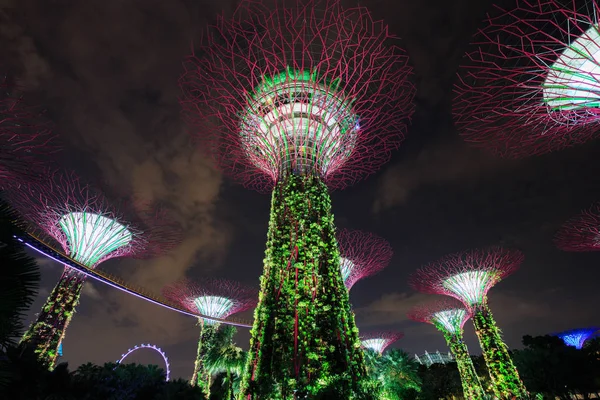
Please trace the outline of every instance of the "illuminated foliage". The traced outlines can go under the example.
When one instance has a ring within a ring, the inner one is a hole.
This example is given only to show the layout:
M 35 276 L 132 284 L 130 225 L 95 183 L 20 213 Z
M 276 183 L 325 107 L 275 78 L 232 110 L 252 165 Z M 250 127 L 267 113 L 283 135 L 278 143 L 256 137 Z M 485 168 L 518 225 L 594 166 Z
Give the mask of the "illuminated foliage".
M 561 332 L 554 335 L 561 338 L 566 345 L 574 347 L 577 349 L 582 349 L 585 342 L 600 330 L 600 327 L 590 327 L 586 328 L 582 328 L 570 330 Z
M 482 250 L 473 250 L 449 255 L 436 262 L 421 268 L 411 277 L 410 282 L 415 289 L 425 293 L 442 294 L 456 298 L 463 303 L 471 315 L 489 372 L 494 394 L 499 398 L 527 398 L 527 392 L 512 361 L 507 347 L 503 341 L 487 304 L 487 292 L 497 283 L 518 269 L 523 260 L 523 256 L 521 252 L 495 247 Z
M 596 251 L 600 250 L 600 202 L 567 221 L 556 234 L 555 239 L 556 246 L 562 250 L 567 251 L 579 252 L 588 251 Z
M 379 272 L 388 265 L 392 257 L 393 253 L 391 246 L 387 241 L 373 234 L 352 230 L 342 230 L 337 235 L 341 259 L 340 266 L 342 277 L 349 291 L 355 283 L 364 278 L 375 274 Z
M 65 253 L 78 262 L 92 268 L 113 257 L 130 256 L 141 258 L 157 255 L 172 248 L 179 240 L 179 229 L 161 213 L 145 208 L 128 208 L 124 202 L 119 208 L 113 207 L 103 195 L 88 185 L 84 184 L 73 174 L 56 173 L 41 181 L 6 191 L 6 198 L 26 222 L 28 231 L 47 242 L 57 241 Z M 66 330 L 77 306 L 86 276 L 67 268 L 47 300 L 38 316 L 23 337 L 21 342 L 34 348 L 39 358 L 52 369 L 58 356 L 58 347 L 64 338 Z
M 209 317 L 220 318 L 225 318 L 236 313 L 250 309 L 256 305 L 257 297 L 257 291 L 233 281 L 217 279 L 205 279 L 197 282 L 187 279 L 183 279 L 164 287 L 162 291 L 165 298 L 191 312 L 198 312 Z M 191 381 L 192 385 L 201 387 L 207 400 L 210 394 L 211 376 L 206 368 L 205 358 L 214 345 L 214 339 L 220 324 L 208 319 L 199 319 L 198 324 L 200 328 L 200 337 L 197 348 L 197 356 L 195 362 L 193 375 Z
M 404 337 L 404 333 L 400 332 L 389 331 L 387 332 L 375 332 L 359 336 L 361 340 L 361 345 L 365 348 L 371 349 L 381 355 L 385 350 L 389 346 L 403 337 Z
M 447 344 L 456 362 L 460 374 L 463 391 L 465 399 L 477 399 L 481 400 L 485 397 L 483 388 L 475 369 L 474 365 L 463 337 L 463 326 L 470 317 L 470 313 L 457 301 L 448 299 L 415 307 L 408 314 L 409 318 L 419 322 L 430 323 L 443 333 Z
M 497 5 L 486 20 L 484 26 L 473 39 L 472 48 L 467 54 L 459 75 L 460 80 L 455 87 L 454 111 L 456 125 L 465 140 L 490 150 L 502 156 L 517 157 L 545 153 L 585 142 L 597 135 L 597 125 L 600 115 L 600 83 L 598 79 L 600 71 L 598 17 L 600 11 L 596 0 L 583 1 L 578 7 L 575 1 L 543 0 L 522 0 L 508 10 Z

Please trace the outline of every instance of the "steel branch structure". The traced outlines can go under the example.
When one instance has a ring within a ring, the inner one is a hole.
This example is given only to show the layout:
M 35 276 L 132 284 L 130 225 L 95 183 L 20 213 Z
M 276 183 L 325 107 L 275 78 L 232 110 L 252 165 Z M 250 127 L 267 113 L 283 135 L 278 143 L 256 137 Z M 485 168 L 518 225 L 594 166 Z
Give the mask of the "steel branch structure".
M 460 300 L 471 314 L 475 328 L 489 372 L 495 395 L 499 398 L 527 398 L 527 392 L 512 361 L 506 345 L 502 340 L 500 331 L 497 327 L 487 303 L 487 293 L 493 286 L 518 269 L 524 258 L 522 252 L 496 247 L 480 250 L 472 250 L 449 255 L 438 261 L 421 268 L 410 278 L 410 283 L 416 290 L 426 293 L 447 295 Z
M 208 279 L 199 282 L 195 282 L 188 279 L 184 279 L 163 288 L 163 295 L 170 301 L 191 312 L 196 312 L 216 318 L 226 318 L 231 315 L 253 308 L 256 304 L 258 299 L 258 291 L 244 286 L 236 282 L 226 280 Z M 211 377 L 206 368 L 204 361 L 205 356 L 213 345 L 213 340 L 219 325 L 213 321 L 199 318 L 200 336 L 191 384 L 199 386 L 203 390 L 206 400 L 210 395 Z
M 56 173 L 41 182 L 8 190 L 6 194 L 8 200 L 27 223 L 27 229 L 45 234 L 44 242 L 57 241 L 67 255 L 87 267 L 93 268 L 110 258 L 128 256 L 140 258 L 155 256 L 172 248 L 179 240 L 179 231 L 176 225 L 162 215 L 149 209 L 136 209 L 123 203 L 121 209 L 113 207 L 103 195 L 88 185 L 82 184 L 74 174 Z M 52 369 L 58 356 L 57 351 L 75 311 L 86 276 L 66 267 L 62 276 L 44 305 L 36 320 L 24 335 L 22 342 L 34 348 L 41 360 Z
M 364 278 L 375 274 L 379 272 L 389 264 L 393 254 L 392 248 L 388 242 L 380 237 L 373 234 L 354 230 L 343 230 L 338 233 L 337 237 L 340 253 L 340 268 L 344 282 L 348 290 L 358 281 Z
M 445 299 L 415 307 L 409 312 L 408 317 L 414 321 L 428 323 L 434 325 L 438 330 L 442 332 L 449 348 L 456 362 L 460 375 L 465 399 L 482 400 L 485 395 L 466 344 L 463 338 L 463 328 L 465 323 L 471 316 L 461 303 L 452 299 Z
M 19 185 L 39 179 L 42 171 L 46 168 L 51 154 L 56 153 L 59 149 L 52 125 L 38 108 L 26 105 L 22 98 L 14 93 L 17 91 L 16 85 L 10 83 L 9 79 L 5 76 L 0 78 L 0 188 L 7 188 L 14 185 Z
M 557 247 L 562 250 L 575 252 L 594 251 L 600 250 L 600 202 L 567 221 L 559 230 L 555 236 L 554 240 Z
M 376 352 L 380 355 L 384 354 L 383 353 L 390 345 L 404 337 L 404 333 L 395 331 L 386 331 L 382 332 L 373 332 L 361 335 L 361 343 L 362 347 L 370 349 Z
M 582 349 L 585 342 L 593 336 L 599 331 L 600 331 L 600 327 L 589 327 L 585 328 L 574 329 L 558 333 L 557 332 L 554 336 L 561 338 L 566 345 L 574 347 L 579 350 Z
M 367 374 L 347 291 L 341 278 L 339 256 L 328 189 L 342 188 L 371 173 L 387 160 L 403 139 L 407 121 L 413 110 L 414 89 L 408 78 L 411 72 L 405 52 L 389 42 L 391 38 L 384 23 L 375 20 L 364 7 L 343 8 L 339 0 L 305 0 L 268 4 L 251 0 L 243 0 L 231 18 L 220 17 L 209 30 L 197 52 L 186 59 L 180 83 L 184 93 L 181 102 L 185 116 L 195 135 L 224 170 L 249 187 L 273 191 L 264 271 L 250 347 L 250 354 L 241 389 L 249 398 L 275 400 L 296 397 L 327 396 L 334 391 L 349 399 L 363 390 Z
M 455 86 L 454 112 L 456 125 L 465 140 L 479 146 L 487 148 L 501 156 L 516 157 L 545 153 L 584 142 L 596 136 L 600 117 L 600 32 L 598 26 L 598 2 L 594 0 L 581 1 L 579 8 L 574 0 L 517 0 L 517 5 L 509 9 L 496 8 L 475 37 L 459 75 L 459 81 Z

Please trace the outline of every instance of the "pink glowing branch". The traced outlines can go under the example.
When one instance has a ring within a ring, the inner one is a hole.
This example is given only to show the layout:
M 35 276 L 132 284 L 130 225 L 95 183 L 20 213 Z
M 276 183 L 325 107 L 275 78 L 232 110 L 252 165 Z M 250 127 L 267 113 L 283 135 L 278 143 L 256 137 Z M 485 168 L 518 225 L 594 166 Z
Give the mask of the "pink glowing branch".
M 388 242 L 382 238 L 373 234 L 352 230 L 343 230 L 338 233 L 337 238 L 340 251 L 342 274 L 345 278 L 344 282 L 349 291 L 357 281 L 366 277 L 371 276 L 379 272 L 389 264 L 393 254 L 392 248 Z
M 565 223 L 557 233 L 555 237 L 555 245 L 562 250 L 567 251 L 581 252 L 586 251 L 596 251 L 600 250 L 600 203 L 584 211 L 580 214 L 572 218 Z
M 330 152 L 321 149 L 332 147 L 331 141 L 315 136 L 315 140 L 323 145 L 314 151 L 323 151 L 318 161 L 324 179 L 331 188 L 342 188 L 370 174 L 389 159 L 391 151 L 395 150 L 403 139 L 408 119 L 413 111 L 412 101 L 415 91 L 408 79 L 412 72 L 405 51 L 393 45 L 388 46 L 391 37 L 382 21 L 373 20 L 372 15 L 363 7 L 343 8 L 340 0 L 312 0 L 265 3 L 259 1 L 243 0 L 231 19 L 220 17 L 212 27 L 195 53 L 186 58 L 180 84 L 184 93 L 181 102 L 186 119 L 204 149 L 208 149 L 222 169 L 248 186 L 259 189 L 269 189 L 280 175 L 284 160 L 273 143 L 258 137 L 247 139 L 252 145 L 244 144 L 241 135 L 242 125 L 248 132 L 253 130 L 243 116 L 255 101 L 257 90 L 283 73 L 305 72 L 313 77 L 306 82 L 293 77 L 288 80 L 312 93 L 323 93 L 327 99 L 337 99 L 348 107 L 358 119 L 349 131 L 356 135 L 356 141 L 342 134 L 336 137 L 342 147 Z M 294 152 L 290 163 L 301 165 L 300 152 Z M 330 112 L 323 124 L 342 114 L 338 110 Z
M 477 146 L 486 148 L 501 156 L 520 157 L 545 153 L 582 143 L 597 136 L 600 113 L 598 98 L 600 83 L 597 68 L 600 62 L 596 57 L 596 46 L 600 44 L 594 30 L 588 31 L 592 26 L 597 26 L 598 3 L 594 0 L 584 2 L 586 7 L 578 9 L 573 1 L 564 5 L 556 0 L 519 0 L 516 7 L 508 10 L 497 7 L 493 15 L 487 18 L 484 26 L 475 37 L 462 65 L 455 88 L 454 113 L 456 126 L 465 140 Z M 579 49 L 571 54 L 565 50 L 570 47 Z M 576 43 L 578 37 L 585 41 Z

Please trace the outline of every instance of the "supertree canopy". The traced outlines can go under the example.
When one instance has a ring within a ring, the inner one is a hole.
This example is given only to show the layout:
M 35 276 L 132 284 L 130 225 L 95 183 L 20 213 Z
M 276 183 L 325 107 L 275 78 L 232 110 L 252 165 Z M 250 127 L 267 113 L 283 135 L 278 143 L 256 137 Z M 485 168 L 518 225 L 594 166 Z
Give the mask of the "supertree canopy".
M 393 254 L 390 244 L 385 240 L 373 234 L 352 230 L 343 230 L 338 233 L 337 238 L 341 258 L 340 263 L 340 268 L 345 285 L 349 291 L 356 282 L 366 277 L 376 274 L 388 265 Z
M 362 335 L 361 336 L 361 345 L 365 348 L 371 349 L 380 355 L 382 355 L 386 348 L 390 346 L 390 345 L 404 337 L 404 332 L 388 331 L 383 332 L 374 332 Z
M 148 207 L 135 208 L 124 203 L 119 207 L 113 207 L 102 194 L 88 185 L 81 183 L 75 175 L 66 173 L 55 173 L 43 182 L 10 189 L 6 192 L 6 198 L 28 224 L 27 229 L 44 242 L 56 240 L 68 256 L 87 267 L 94 268 L 110 258 L 128 256 L 139 258 L 155 256 L 174 247 L 179 237 L 177 226 L 163 216 L 162 212 L 153 211 Z M 52 368 L 58 356 L 58 347 L 74 314 L 86 276 L 66 267 L 59 281 L 47 300 L 38 316 L 22 338 L 22 343 L 32 347 L 42 361 Z
M 196 282 L 185 278 L 163 288 L 163 295 L 172 302 L 193 313 L 200 313 L 206 316 L 222 319 L 239 312 L 247 310 L 255 306 L 257 302 L 258 294 L 256 290 L 228 280 L 206 279 Z M 206 355 L 210 350 L 219 324 L 211 320 L 199 318 L 200 336 L 191 384 L 199 386 L 203 390 L 206 400 L 210 395 L 211 377 L 204 362 Z
M 273 189 L 266 255 L 259 302 L 251 335 L 250 355 L 242 383 L 242 391 L 252 399 L 276 399 L 309 396 L 324 396 L 334 391 L 347 400 L 363 389 L 366 372 L 356 326 L 340 271 L 340 263 L 328 188 L 341 188 L 372 172 L 387 159 L 403 138 L 407 120 L 413 109 L 414 88 L 407 80 L 411 72 L 404 50 L 386 43 L 390 38 L 385 24 L 375 20 L 364 7 L 343 8 L 339 0 L 309 0 L 263 4 L 259 1 L 244 0 L 231 18 L 221 18 L 210 28 L 197 54 L 189 56 L 184 63 L 185 71 L 180 81 L 184 93 L 181 103 L 193 131 L 223 169 L 249 186 L 261 189 Z
M 409 312 L 408 317 L 413 320 L 419 322 L 429 323 L 435 326 L 438 330 L 442 332 L 449 348 L 456 361 L 460 375 L 465 399 L 484 399 L 484 392 L 466 344 L 463 338 L 463 326 L 470 317 L 470 312 L 466 310 L 462 304 L 454 299 L 445 299 L 415 307 Z
M 582 349 L 586 341 L 597 333 L 600 329 L 599 327 L 588 327 L 586 328 L 582 328 L 570 330 L 561 332 L 554 335 L 558 337 L 563 340 L 566 345 L 574 347 L 577 349 Z
M 58 151 L 59 147 L 52 126 L 49 122 L 37 108 L 26 105 L 20 96 L 15 95 L 17 88 L 6 76 L 0 76 L 0 188 L 4 188 L 38 179 L 48 160 L 48 156 Z
M 576 1 L 540 0 L 518 0 L 516 5 L 509 9 L 497 8 L 475 37 L 472 50 L 467 53 L 459 81 L 455 87 L 454 111 L 456 125 L 466 140 L 503 156 L 518 157 L 548 152 L 584 142 L 596 136 L 600 110 L 600 83 L 598 79 L 600 68 L 600 34 L 598 28 L 598 3 L 594 0 L 581 1 L 581 7 L 576 6 Z
M 449 255 L 436 262 L 422 268 L 412 275 L 411 284 L 415 289 L 425 293 L 441 294 L 453 297 L 461 301 L 472 315 L 475 330 L 479 340 L 492 382 L 495 395 L 499 398 L 527 398 L 527 392 L 512 361 L 506 345 L 502 339 L 487 303 L 487 292 L 497 283 L 518 269 L 523 260 L 523 254 L 518 251 L 509 250 L 498 247 L 493 247 L 488 249 L 467 251 Z
M 586 251 L 600 251 L 600 202 L 569 220 L 560 228 L 555 237 L 555 243 L 558 248 L 565 251 L 581 252 Z

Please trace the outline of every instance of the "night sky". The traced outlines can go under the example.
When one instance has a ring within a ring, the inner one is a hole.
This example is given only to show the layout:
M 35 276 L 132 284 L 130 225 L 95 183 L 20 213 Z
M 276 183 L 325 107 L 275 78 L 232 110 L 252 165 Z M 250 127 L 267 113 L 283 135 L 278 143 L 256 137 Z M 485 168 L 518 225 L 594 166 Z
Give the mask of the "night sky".
M 600 253 L 563 253 L 554 247 L 551 239 L 562 222 L 600 198 L 600 140 L 550 155 L 517 161 L 499 159 L 465 145 L 455 131 L 451 117 L 451 90 L 459 61 L 491 2 L 482 0 L 428 1 L 400 0 L 362 0 L 378 18 L 384 18 L 411 58 L 417 90 L 415 114 L 403 146 L 377 174 L 346 190 L 332 193 L 337 226 L 373 232 L 389 240 L 395 252 L 390 266 L 380 274 L 355 284 L 350 295 L 361 331 L 399 329 L 407 336 L 394 345 L 412 353 L 447 351 L 442 336 L 431 326 L 406 320 L 406 310 L 430 296 L 414 293 L 407 285 L 407 277 L 420 266 L 451 252 L 495 244 L 523 250 L 527 259 L 519 271 L 490 291 L 490 304 L 509 347 L 519 347 L 523 334 L 536 335 L 600 323 L 600 310 L 595 306 Z M 28 89 L 27 100 L 45 106 L 65 141 L 64 166 L 77 170 L 87 180 L 119 194 L 133 193 L 147 200 L 161 201 L 171 209 L 185 232 L 185 241 L 170 255 L 147 261 L 120 259 L 107 261 L 100 268 L 155 291 L 182 277 L 223 277 L 258 286 L 265 246 L 270 197 L 247 190 L 221 175 L 190 141 L 177 102 L 181 62 L 208 22 L 214 21 L 219 12 L 231 13 L 232 1 L 184 0 L 85 0 L 0 0 L 0 46 L 3 66 L 15 74 Z M 102 363 L 116 360 L 120 354 L 137 343 L 152 343 L 164 348 L 171 360 L 174 377 L 190 378 L 193 368 L 198 332 L 194 319 L 163 309 L 89 280 L 63 345 L 65 358 L 73 368 L 84 362 Z M 30 314 L 32 319 L 61 274 L 61 266 L 41 259 L 42 288 Z M 158 355 L 141 352 L 130 361 L 161 364 Z M 465 333 L 472 353 L 480 351 L 469 323 Z M 247 348 L 248 330 L 241 328 L 237 344 Z

